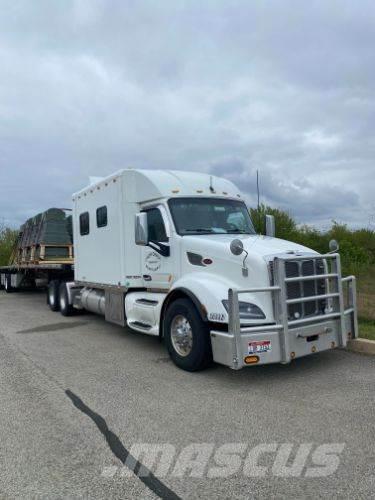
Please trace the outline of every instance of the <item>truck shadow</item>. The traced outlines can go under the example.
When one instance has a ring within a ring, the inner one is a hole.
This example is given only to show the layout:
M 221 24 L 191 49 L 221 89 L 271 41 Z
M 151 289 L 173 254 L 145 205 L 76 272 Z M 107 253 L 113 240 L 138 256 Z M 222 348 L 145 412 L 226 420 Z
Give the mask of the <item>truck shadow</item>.
M 81 326 L 87 325 L 89 323 L 86 321 L 77 321 L 75 322 L 63 322 L 44 325 L 38 326 L 33 328 L 17 331 L 16 334 L 20 334 L 37 333 L 46 332 L 46 333 L 68 329 L 75 328 Z

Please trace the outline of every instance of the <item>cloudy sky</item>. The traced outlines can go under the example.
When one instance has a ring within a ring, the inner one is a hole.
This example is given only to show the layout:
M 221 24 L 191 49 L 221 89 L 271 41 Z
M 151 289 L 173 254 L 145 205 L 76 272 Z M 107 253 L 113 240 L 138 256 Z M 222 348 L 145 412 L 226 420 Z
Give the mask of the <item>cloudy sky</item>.
M 333 219 L 346 222 L 353 226 L 375 225 L 375 1 L 227 0 L 148 0 L 40 0 L 36 1 L 0 0 L 0 219 L 15 226 L 27 217 L 52 206 L 69 206 L 71 193 L 85 186 L 89 175 L 103 176 L 124 167 L 204 171 L 228 177 L 238 184 L 254 205 L 256 170 L 260 172 L 262 201 L 286 209 L 301 222 L 324 227 Z

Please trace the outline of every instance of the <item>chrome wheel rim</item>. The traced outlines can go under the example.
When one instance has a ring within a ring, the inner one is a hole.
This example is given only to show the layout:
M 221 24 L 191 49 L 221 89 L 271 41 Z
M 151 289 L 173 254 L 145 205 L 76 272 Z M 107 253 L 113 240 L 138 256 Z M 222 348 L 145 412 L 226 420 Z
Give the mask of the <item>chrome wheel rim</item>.
M 182 315 L 178 315 L 173 318 L 171 325 L 171 339 L 174 350 L 181 356 L 184 357 L 188 356 L 191 352 L 193 343 L 193 334 L 191 326 L 187 318 Z

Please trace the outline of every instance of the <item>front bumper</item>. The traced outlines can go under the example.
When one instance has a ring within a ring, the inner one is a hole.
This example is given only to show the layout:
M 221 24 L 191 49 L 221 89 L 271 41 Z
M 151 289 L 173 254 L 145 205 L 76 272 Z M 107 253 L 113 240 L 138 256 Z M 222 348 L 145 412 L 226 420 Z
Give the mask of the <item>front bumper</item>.
M 317 300 L 328 299 L 332 306 L 330 312 L 297 320 L 288 320 L 288 303 L 306 302 L 310 297 L 304 297 L 289 300 L 286 291 L 286 284 L 297 278 L 286 278 L 285 273 L 285 263 L 289 258 L 276 259 L 277 280 L 274 286 L 244 290 L 229 290 L 228 296 L 229 306 L 229 325 L 228 332 L 214 330 L 210 332 L 213 356 L 214 361 L 236 370 L 253 364 L 288 363 L 293 359 L 338 347 L 345 347 L 348 339 L 358 337 L 357 311 L 356 304 L 356 282 L 353 275 L 342 279 L 340 269 L 340 260 L 338 254 L 330 254 L 316 258 L 332 259 L 331 271 L 324 275 L 320 274 L 316 278 L 328 280 L 328 291 L 324 294 L 312 297 Z M 266 325 L 247 327 L 241 327 L 239 320 L 238 298 L 241 293 L 268 292 L 273 294 L 276 323 L 271 325 Z M 315 275 L 299 278 L 303 281 L 314 279 Z
M 340 347 L 341 337 L 341 321 L 338 319 L 290 329 L 288 333 L 289 337 L 290 360 L 284 361 L 280 332 L 275 330 L 265 330 L 258 333 L 242 331 L 240 339 L 240 349 L 234 353 L 235 336 L 232 332 L 212 331 L 210 333 L 214 361 L 236 370 L 255 364 L 285 363 L 293 359 Z M 352 318 L 348 314 L 345 318 L 345 331 L 348 339 L 355 337 Z M 246 362 L 247 359 L 253 362 Z

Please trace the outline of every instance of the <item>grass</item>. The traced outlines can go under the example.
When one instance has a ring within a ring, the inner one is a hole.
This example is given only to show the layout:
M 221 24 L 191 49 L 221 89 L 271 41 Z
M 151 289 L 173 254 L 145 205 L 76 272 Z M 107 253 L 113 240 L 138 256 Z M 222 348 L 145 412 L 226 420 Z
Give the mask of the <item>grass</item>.
M 373 340 L 375 341 L 375 321 L 361 318 L 359 320 L 359 337 L 362 338 Z
M 368 339 L 375 340 L 375 270 L 371 268 L 368 272 L 362 275 L 358 276 L 358 283 L 357 298 L 359 321 L 359 337 Z

